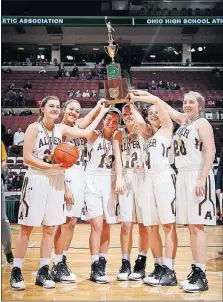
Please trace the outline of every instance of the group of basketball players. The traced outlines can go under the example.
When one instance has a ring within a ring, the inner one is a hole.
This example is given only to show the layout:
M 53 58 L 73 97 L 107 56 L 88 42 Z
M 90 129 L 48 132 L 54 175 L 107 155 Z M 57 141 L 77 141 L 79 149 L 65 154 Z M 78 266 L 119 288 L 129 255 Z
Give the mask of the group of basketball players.
M 212 168 L 215 152 L 214 136 L 211 125 L 201 116 L 205 101 L 198 92 L 190 92 L 185 94 L 183 102 L 184 113 L 180 113 L 155 96 L 145 91 L 131 90 L 128 95 L 121 113 L 117 108 L 106 107 L 106 100 L 101 100 L 93 110 L 83 118 L 79 118 L 81 107 L 77 100 L 69 100 L 64 105 L 64 116 L 61 124 L 54 124 L 60 113 L 60 103 L 57 97 L 51 96 L 45 98 L 41 104 L 39 121 L 28 126 L 25 136 L 23 154 L 25 163 L 30 166 L 24 181 L 19 211 L 20 232 L 16 240 L 15 255 L 10 282 L 12 290 L 26 289 L 21 270 L 23 259 L 27 249 L 29 237 L 34 226 L 43 226 L 43 233 L 40 250 L 40 266 L 36 278 L 36 284 L 45 288 L 54 288 L 56 282 L 73 283 L 76 279 L 75 275 L 67 266 L 67 252 L 71 243 L 74 228 L 78 218 L 83 211 L 91 225 L 89 243 L 92 262 L 90 280 L 99 283 L 109 283 L 106 271 L 107 255 L 109 245 L 111 224 L 121 222 L 120 238 L 122 255 L 121 264 L 117 280 L 142 280 L 147 284 L 154 286 L 173 286 L 178 284 L 174 270 L 174 261 L 177 249 L 177 241 L 176 224 L 188 224 L 193 258 L 192 271 L 181 284 L 185 291 L 196 292 L 208 290 L 206 271 L 207 245 L 204 225 L 216 225 L 214 178 Z M 55 146 L 63 141 L 70 142 L 79 149 L 79 159 L 73 167 L 65 170 L 62 165 L 46 162 L 46 153 L 52 153 Z M 130 261 L 132 242 L 132 231 L 134 223 L 138 223 L 139 237 L 138 255 L 132 271 Z M 145 273 L 147 254 L 150 245 L 154 259 L 154 271 L 146 277 Z M 153 105 L 148 108 L 147 123 L 135 107 L 133 102 L 143 102 Z M 161 224 L 165 234 L 165 256 L 159 231 Z M 53 245 L 55 254 L 54 264 L 50 272 L 49 266 Z M 173 135 L 173 120 L 181 126 Z M 104 117 L 102 131 L 94 130 Z M 125 128 L 120 128 L 121 118 L 125 124 Z M 176 169 L 171 168 L 174 162 Z

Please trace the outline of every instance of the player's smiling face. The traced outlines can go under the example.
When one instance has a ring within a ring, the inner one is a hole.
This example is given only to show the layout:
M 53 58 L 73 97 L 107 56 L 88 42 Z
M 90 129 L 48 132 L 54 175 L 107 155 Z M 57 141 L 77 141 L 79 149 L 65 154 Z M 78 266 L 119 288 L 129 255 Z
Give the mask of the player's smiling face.
M 123 121 L 125 125 L 134 125 L 134 123 L 132 111 L 130 107 L 127 106 L 123 108 L 123 112 L 121 113 L 123 113 L 122 118 L 123 116 Z
M 81 108 L 79 103 L 75 102 L 70 102 L 67 106 L 64 111 L 64 117 L 63 119 L 66 124 L 70 124 L 72 125 L 79 117 L 80 116 L 80 112 Z
M 160 125 L 160 121 L 158 112 L 155 106 L 153 104 L 150 108 L 149 106 L 148 113 L 147 117 L 148 119 L 148 120 L 152 126 L 159 127 Z
M 59 117 L 60 113 L 60 103 L 58 99 L 49 99 L 43 108 L 41 109 L 44 114 L 45 117 L 52 118 L 54 120 L 55 120 Z
M 120 118 L 118 114 L 116 113 L 108 113 L 105 118 L 104 121 L 104 129 L 111 133 L 112 133 L 117 130 L 120 124 Z
M 196 117 L 201 112 L 202 108 L 202 107 L 197 101 L 195 96 L 189 94 L 185 96 L 183 103 L 183 109 L 187 116 L 190 120 Z

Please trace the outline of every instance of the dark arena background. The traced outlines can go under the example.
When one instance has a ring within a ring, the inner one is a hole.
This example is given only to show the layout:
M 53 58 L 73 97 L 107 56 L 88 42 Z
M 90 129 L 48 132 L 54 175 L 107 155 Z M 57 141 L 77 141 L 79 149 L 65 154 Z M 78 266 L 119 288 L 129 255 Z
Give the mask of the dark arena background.
M 213 165 L 214 175 L 217 173 L 223 141 L 223 1 L 135 0 L 99 0 L 95 1 L 57 0 L 21 1 L 2 0 L 1 104 L 2 108 L 1 116 L 2 130 L 1 138 L 7 149 L 7 167 L 3 170 L 6 211 L 11 226 L 12 244 L 12 254 L 15 246 L 15 240 L 20 228 L 17 223 L 19 202 L 24 176 L 28 168 L 23 162 L 22 144 L 17 143 L 21 132 L 25 133 L 27 126 L 37 120 L 39 113 L 39 105 L 45 96 L 57 95 L 62 105 L 67 99 L 77 99 L 82 106 L 81 115 L 86 115 L 104 95 L 104 81 L 107 77 L 106 66 L 111 60 L 104 50 L 108 38 L 105 15 L 114 29 L 112 33 L 115 43 L 120 46 L 114 61 L 121 64 L 122 77 L 127 79 L 128 87 L 148 91 L 157 96 L 176 109 L 182 111 L 183 94 L 190 91 L 200 92 L 205 98 L 204 116 L 213 126 L 216 148 L 216 155 Z M 187 293 L 178 287 L 151 287 L 139 281 L 117 282 L 116 278 L 119 268 L 121 253 L 119 236 L 120 224 L 112 226 L 109 252 L 108 271 L 110 284 L 93 284 L 88 280 L 90 271 L 90 255 L 88 241 L 90 226 L 83 219 L 79 219 L 69 251 L 69 266 L 78 277 L 75 284 L 58 284 L 51 290 L 35 287 L 34 282 L 39 263 L 39 250 L 41 235 L 41 228 L 34 228 L 29 241 L 29 245 L 23 265 L 23 274 L 26 284 L 26 291 L 11 291 L 9 282 L 12 265 L 7 262 L 2 250 L 2 300 L 12 301 L 19 300 L 139 300 L 199 300 L 222 301 L 222 250 L 222 228 L 223 220 L 219 202 L 217 200 L 217 226 L 206 227 L 208 242 L 207 274 L 209 282 L 209 291 L 193 294 Z M 178 281 L 184 280 L 192 259 L 189 236 L 187 226 L 177 226 L 178 240 L 178 248 L 175 265 Z M 138 232 L 136 224 L 133 231 L 133 247 L 131 260 L 132 264 L 138 251 Z M 151 272 L 153 267 L 153 256 L 149 249 L 146 272 Z M 146 106 L 141 102 L 137 108 L 146 115 Z M 165 234 L 161 231 L 162 239 Z M 116 106 L 121 109 L 122 104 Z

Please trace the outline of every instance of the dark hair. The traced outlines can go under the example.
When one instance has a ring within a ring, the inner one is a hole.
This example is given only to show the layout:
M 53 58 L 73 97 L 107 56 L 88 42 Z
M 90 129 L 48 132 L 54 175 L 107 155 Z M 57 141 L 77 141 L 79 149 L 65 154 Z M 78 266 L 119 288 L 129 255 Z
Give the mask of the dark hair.
M 112 113 L 119 115 L 119 123 L 121 123 L 122 114 L 121 113 L 119 109 L 115 108 L 114 108 L 110 110 L 104 115 L 104 120 L 106 118 L 108 114 L 114 114 Z
M 41 108 L 45 107 L 45 106 L 49 100 L 58 100 L 60 99 L 56 96 L 48 96 L 44 98 L 43 99 L 41 103 L 39 108 L 40 114 L 39 119 L 38 117 L 38 122 L 39 122 L 43 119 L 44 115 L 41 109 Z
M 70 103 L 74 102 L 80 105 L 81 108 L 80 102 L 74 99 L 69 99 L 71 100 L 68 100 L 62 104 L 64 105 L 62 107 L 64 111 Z

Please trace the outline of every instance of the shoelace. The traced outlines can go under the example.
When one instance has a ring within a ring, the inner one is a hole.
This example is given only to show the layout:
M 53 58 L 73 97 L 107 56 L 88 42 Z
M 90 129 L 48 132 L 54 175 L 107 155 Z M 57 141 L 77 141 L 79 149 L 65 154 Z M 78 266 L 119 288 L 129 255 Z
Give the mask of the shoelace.
M 99 259 L 99 261 L 102 266 L 103 272 L 105 272 L 106 265 L 107 261 L 104 259 Z
M 64 255 L 63 259 L 62 263 L 63 261 L 63 270 L 67 276 L 69 276 L 71 272 L 71 271 L 68 266 L 67 261 L 66 255 L 65 257 Z
M 52 280 L 52 278 L 49 273 L 49 269 L 47 268 L 42 267 L 39 272 L 40 279 L 41 279 L 43 283 L 48 280 Z
M 148 276 L 152 277 L 155 276 L 155 277 L 161 274 L 162 272 L 162 267 L 157 265 L 155 265 L 153 272 Z
M 134 267 L 134 272 L 138 272 L 142 269 L 144 268 L 144 263 L 138 259 L 136 259 Z
M 124 273 L 128 272 L 129 268 L 129 262 L 128 261 L 124 261 L 123 260 L 122 265 L 119 271 L 120 273 Z
M 21 270 L 17 268 L 18 269 L 14 269 L 12 276 L 13 279 L 17 282 L 23 281 L 24 280 L 21 273 Z
M 189 282 L 191 284 L 192 284 L 196 283 L 199 278 L 200 278 L 200 273 L 202 273 L 198 270 L 199 271 L 194 270 L 194 273 Z
M 193 276 L 195 272 L 195 266 L 192 266 L 192 269 L 190 273 L 189 274 L 188 273 L 187 280 L 191 280 L 191 279 Z
M 100 263 L 94 265 L 94 269 L 98 274 L 100 276 L 104 276 L 105 274 L 103 270 L 103 266 L 102 263 L 98 262 Z

